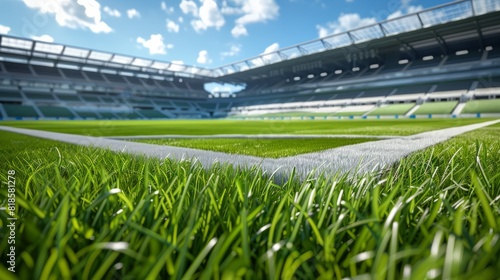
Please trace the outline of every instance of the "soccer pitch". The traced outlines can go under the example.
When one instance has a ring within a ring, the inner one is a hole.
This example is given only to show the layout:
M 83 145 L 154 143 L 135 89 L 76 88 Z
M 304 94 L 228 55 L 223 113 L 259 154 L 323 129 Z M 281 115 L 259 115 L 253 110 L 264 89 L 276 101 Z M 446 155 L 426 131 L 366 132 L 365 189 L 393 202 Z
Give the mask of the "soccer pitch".
M 0 130 L 1 182 L 15 181 L 16 220 L 15 243 L 16 270 L 21 279 L 114 279 L 118 278 L 151 279 L 235 279 L 239 278 L 326 279 L 360 278 L 383 279 L 466 278 L 496 279 L 500 266 L 500 140 L 500 124 L 497 123 L 459 136 L 406 157 L 396 164 L 377 171 L 360 174 L 313 174 L 302 180 L 293 171 L 283 181 L 257 167 L 242 167 L 221 163 L 205 168 L 193 158 L 180 161 L 167 158 L 161 160 L 32 137 Z M 369 136 L 406 136 L 427 131 L 484 122 L 484 119 L 428 120 L 265 121 L 212 120 L 202 121 L 76 121 L 3 122 L 2 125 L 94 136 L 260 134 L 328 135 L 351 134 Z M 9 279 L 7 254 L 12 250 L 7 238 L 2 238 L 0 244 L 1 258 L 0 279 Z M 246 142 L 250 139 L 193 139 L 209 147 L 217 141 Z M 0 211 L 2 230 L 9 224 L 10 210 Z M 8 202 L 9 188 L 0 188 L 0 201 Z M 278 142 L 262 149 L 272 150 L 285 144 Z M 307 145 L 299 141 L 286 147 Z M 365 138 L 344 138 L 350 140 Z

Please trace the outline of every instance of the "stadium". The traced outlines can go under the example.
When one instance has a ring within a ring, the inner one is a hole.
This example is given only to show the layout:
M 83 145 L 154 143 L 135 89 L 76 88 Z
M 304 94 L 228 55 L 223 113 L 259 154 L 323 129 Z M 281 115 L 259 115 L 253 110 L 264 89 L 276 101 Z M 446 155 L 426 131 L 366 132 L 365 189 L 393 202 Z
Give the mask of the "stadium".
M 500 91 L 500 2 L 492 0 L 460 0 L 313 40 L 214 68 L 204 68 L 0 34 L 0 120 L 1 182 L 0 279 L 339 279 L 498 279 L 500 260 Z M 209 83 L 230 84 L 242 88 L 238 92 L 206 91 Z

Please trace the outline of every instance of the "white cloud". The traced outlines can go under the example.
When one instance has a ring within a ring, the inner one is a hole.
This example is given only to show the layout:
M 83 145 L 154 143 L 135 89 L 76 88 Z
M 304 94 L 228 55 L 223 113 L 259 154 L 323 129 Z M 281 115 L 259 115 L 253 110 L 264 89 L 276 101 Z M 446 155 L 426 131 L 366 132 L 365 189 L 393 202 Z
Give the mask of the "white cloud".
M 31 36 L 32 39 L 37 41 L 50 42 L 54 42 L 54 38 L 52 36 L 45 34 L 44 35 L 38 36 Z
M 248 34 L 248 32 L 245 26 L 243 25 L 235 25 L 231 31 L 232 36 L 236 38 L 240 37 L 241 36 L 247 36 Z
M 129 9 L 128 8 L 127 13 L 128 18 L 132 19 L 135 18 L 140 18 L 140 13 L 135 9 Z
M 230 15 L 242 15 L 235 20 L 235 26 L 231 32 L 234 37 L 237 37 L 248 34 L 246 27 L 247 24 L 260 23 L 277 18 L 279 14 L 279 7 L 275 0 L 235 0 L 233 1 L 236 6 L 229 6 L 226 1 L 224 1 L 221 10 L 223 14 Z
M 424 9 L 423 8 L 420 4 L 419 6 L 410 6 L 404 7 L 403 5 L 402 9 L 396 11 L 391 14 L 386 18 L 388 19 L 392 19 L 400 17 L 406 14 L 410 14 L 418 12 Z
M 178 33 L 179 31 L 180 26 L 178 24 L 171 20 L 167 19 L 166 28 L 167 26 L 167 31 L 170 32 Z
M 226 57 L 231 57 L 235 56 L 239 54 L 241 50 L 241 45 L 232 45 L 229 51 L 221 52 L 220 54 L 223 58 Z
M 319 37 L 324 37 L 329 35 L 336 34 L 355 29 L 361 27 L 376 23 L 377 22 L 375 18 L 361 18 L 359 14 L 355 13 L 351 13 L 349 14 L 341 14 L 337 20 L 338 21 L 326 23 L 326 26 L 320 25 L 316 26 L 318 30 Z
M 194 30 L 198 32 L 202 30 L 206 30 L 207 28 L 212 27 L 219 29 L 225 24 L 224 18 L 218 7 L 217 3 L 213 0 L 204 0 L 198 12 L 198 19 L 192 20 L 191 25 L 193 26 Z
M 207 50 L 204 50 L 200 51 L 197 59 L 197 63 L 204 64 L 209 64 L 213 61 L 208 57 L 208 52 Z
M 198 7 L 196 3 L 194 1 L 190 0 L 182 0 L 179 6 L 183 13 L 186 14 L 191 14 L 196 17 L 197 15 L 198 17 Z
M 89 29 L 95 33 L 108 33 L 112 31 L 112 28 L 101 19 L 101 15 L 100 4 L 95 0 L 79 0 L 75 1 L 63 0 L 48 1 L 44 0 L 22 0 L 29 8 L 37 9 L 44 14 L 54 14 L 57 23 L 61 26 L 72 28 L 78 28 Z
M 273 43 L 265 49 L 263 53 L 259 54 L 262 56 L 259 58 L 253 59 L 251 62 L 256 66 L 261 66 L 265 64 L 265 63 L 269 63 L 277 61 L 280 59 L 279 55 L 275 52 L 279 50 L 279 44 L 277 43 Z
M 11 28 L 7 26 L 1 25 L 0 23 L 0 34 L 8 34 L 11 30 Z
M 107 13 L 109 15 L 113 17 L 121 17 L 121 13 L 118 10 L 114 9 L 109 8 L 111 7 L 105 6 L 103 9 L 103 11 Z
M 183 17 L 180 16 L 178 19 L 178 21 L 179 23 L 183 23 L 184 21 Z
M 161 3 L 161 9 L 166 12 L 168 13 L 172 13 L 174 12 L 174 8 L 172 7 L 168 7 L 166 3 L 163 0 Z
M 159 54 L 166 54 L 166 50 L 167 46 L 165 45 L 163 36 L 160 34 L 152 34 L 148 40 L 145 39 L 141 37 L 138 37 L 136 41 L 144 47 L 148 49 L 150 54 L 152 55 Z

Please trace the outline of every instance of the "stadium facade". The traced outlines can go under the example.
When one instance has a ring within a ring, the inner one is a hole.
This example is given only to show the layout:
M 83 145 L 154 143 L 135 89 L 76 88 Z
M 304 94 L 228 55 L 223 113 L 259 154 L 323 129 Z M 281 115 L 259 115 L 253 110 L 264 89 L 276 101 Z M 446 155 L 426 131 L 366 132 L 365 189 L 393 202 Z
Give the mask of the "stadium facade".
M 339 118 L 395 116 L 407 116 L 500 114 L 500 0 L 467 0 L 454 2 L 346 32 L 307 42 L 213 69 L 157 61 L 4 35 L 0 35 L 0 118 L 5 119 L 133 119 L 226 117 L 231 115 L 248 117 L 282 115 L 320 115 Z M 246 89 L 228 97 L 216 98 L 203 88 L 209 82 L 244 84 Z

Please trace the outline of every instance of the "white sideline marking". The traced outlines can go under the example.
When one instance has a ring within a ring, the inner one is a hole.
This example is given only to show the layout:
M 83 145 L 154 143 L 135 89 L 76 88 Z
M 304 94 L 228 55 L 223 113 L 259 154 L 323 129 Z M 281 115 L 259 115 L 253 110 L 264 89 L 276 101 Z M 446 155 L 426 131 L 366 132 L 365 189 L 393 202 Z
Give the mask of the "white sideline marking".
M 460 134 L 500 122 L 500 120 L 496 120 L 475 124 L 432 131 L 409 136 L 363 143 L 294 156 L 275 159 L 224 153 L 186 148 L 157 145 L 86 136 L 0 126 L 2 130 L 74 144 L 108 149 L 112 151 L 138 155 L 142 155 L 163 159 L 167 157 L 178 160 L 183 160 L 195 158 L 201 163 L 204 168 L 208 168 L 216 162 L 227 163 L 243 168 L 259 165 L 268 175 L 274 172 L 277 177 L 286 178 L 295 167 L 297 176 L 304 178 L 314 170 L 318 176 L 323 172 L 331 174 L 332 172 L 349 173 L 355 172 L 364 173 L 395 163 L 405 156 L 417 151 L 444 141 Z
M 147 139 L 166 139 L 170 138 L 175 139 L 212 139 L 217 138 L 240 139 L 289 139 L 312 138 L 366 138 L 389 139 L 400 138 L 403 136 L 366 135 L 340 134 L 226 134 L 204 135 L 184 135 L 172 134 L 170 135 L 146 135 L 124 136 L 104 136 L 99 138 L 115 139 L 120 140 Z

